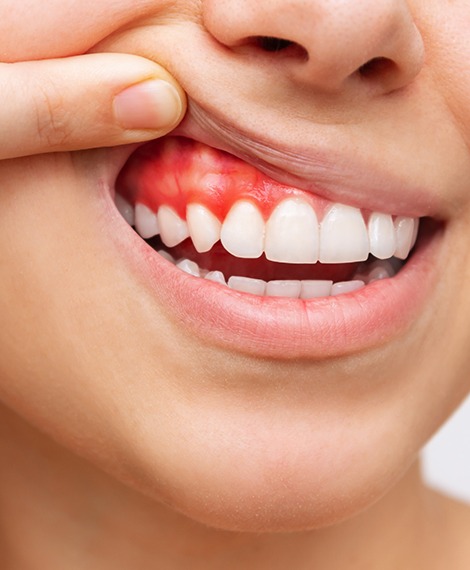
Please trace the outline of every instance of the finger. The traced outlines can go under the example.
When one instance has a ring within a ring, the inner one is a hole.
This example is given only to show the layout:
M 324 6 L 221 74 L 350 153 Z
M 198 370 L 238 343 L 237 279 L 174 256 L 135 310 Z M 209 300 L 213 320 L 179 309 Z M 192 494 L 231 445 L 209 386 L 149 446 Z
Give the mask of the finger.
M 69 58 L 9 64 L 0 64 L 0 159 L 10 158 L 46 152 L 74 150 L 139 142 L 162 136 L 174 128 L 184 115 L 186 102 L 184 92 L 168 72 L 153 62 L 141 57 L 119 54 L 90 54 Z

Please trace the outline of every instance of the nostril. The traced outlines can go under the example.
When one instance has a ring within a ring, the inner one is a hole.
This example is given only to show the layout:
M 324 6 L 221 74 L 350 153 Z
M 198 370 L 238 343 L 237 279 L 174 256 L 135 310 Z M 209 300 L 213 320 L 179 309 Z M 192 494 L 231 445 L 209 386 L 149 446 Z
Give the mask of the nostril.
M 387 58 L 383 57 L 377 57 L 370 60 L 361 66 L 357 71 L 359 75 L 366 79 L 374 79 L 382 77 L 389 74 L 391 72 L 396 69 L 396 64 L 391 60 Z
M 276 54 L 282 52 L 283 55 L 304 60 L 308 60 L 308 55 L 307 50 L 297 43 L 293 41 L 271 36 L 251 36 L 245 40 L 245 46 L 252 49 L 256 49 L 262 52 Z
M 258 36 L 254 38 L 255 42 L 263 51 L 272 52 L 277 52 L 282 51 L 286 49 L 294 44 L 294 42 L 280 38 L 275 37 L 263 36 Z

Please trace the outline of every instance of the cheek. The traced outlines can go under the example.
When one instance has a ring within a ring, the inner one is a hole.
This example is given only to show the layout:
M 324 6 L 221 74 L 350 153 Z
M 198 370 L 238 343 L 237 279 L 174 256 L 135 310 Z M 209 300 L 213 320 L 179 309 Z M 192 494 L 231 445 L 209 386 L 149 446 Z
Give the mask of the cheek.
M 74 0 L 24 0 L 20 3 L 16 0 L 2 0 L 0 8 L 0 45 L 1 61 L 10 63 L 18 61 L 64 57 L 85 53 L 101 40 L 123 26 L 148 15 L 160 14 L 168 9 L 169 0 L 82 0 L 78 2 Z

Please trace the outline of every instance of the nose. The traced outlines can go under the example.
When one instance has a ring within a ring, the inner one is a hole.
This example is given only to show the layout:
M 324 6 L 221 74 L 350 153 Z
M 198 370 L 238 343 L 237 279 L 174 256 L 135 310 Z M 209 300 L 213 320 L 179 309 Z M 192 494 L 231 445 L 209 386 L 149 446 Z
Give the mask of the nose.
M 336 92 L 350 89 L 354 86 L 364 91 L 388 93 L 410 84 L 422 68 L 424 56 L 423 42 L 406 0 L 204 0 L 204 24 L 211 35 L 226 48 L 253 65 L 273 66 L 297 83 L 313 87 L 323 92 Z

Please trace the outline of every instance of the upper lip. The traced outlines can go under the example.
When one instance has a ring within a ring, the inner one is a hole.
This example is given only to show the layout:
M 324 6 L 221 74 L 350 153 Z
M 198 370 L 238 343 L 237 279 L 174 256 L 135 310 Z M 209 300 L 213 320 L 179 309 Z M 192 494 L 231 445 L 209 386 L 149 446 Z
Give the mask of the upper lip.
M 306 147 L 305 145 L 288 146 L 280 140 L 274 140 L 266 133 L 262 136 L 255 136 L 242 130 L 225 119 L 207 111 L 194 101 L 190 101 L 187 114 L 184 120 L 172 134 L 188 137 L 232 154 L 251 164 L 278 182 L 314 193 L 329 200 L 372 211 L 415 217 L 430 216 L 435 218 L 438 214 L 438 205 L 426 189 L 411 184 L 385 167 L 372 166 L 352 150 L 349 154 L 327 147 L 319 140 L 318 145 Z

